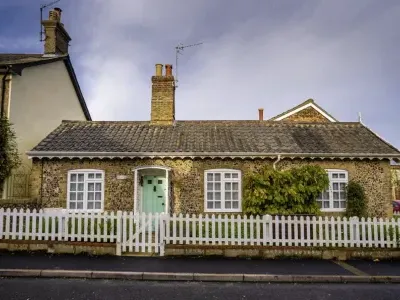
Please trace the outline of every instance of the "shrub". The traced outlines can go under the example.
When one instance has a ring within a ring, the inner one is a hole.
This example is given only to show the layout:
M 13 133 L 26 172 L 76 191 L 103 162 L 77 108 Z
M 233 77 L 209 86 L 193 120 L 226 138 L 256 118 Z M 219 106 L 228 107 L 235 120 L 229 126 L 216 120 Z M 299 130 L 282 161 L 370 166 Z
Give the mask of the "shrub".
M 284 215 L 293 214 L 316 214 L 320 211 L 315 198 L 329 186 L 329 179 L 325 170 L 318 166 L 311 166 L 304 166 L 283 171 L 279 171 L 266 167 L 257 172 L 246 175 L 244 179 L 244 212 L 247 214 L 259 215 L 270 214 L 280 214 Z
M 21 163 L 18 151 L 16 140 L 16 136 L 11 124 L 10 124 L 8 119 L 3 116 L 0 120 L 0 190 L 6 178 L 10 176 L 13 169 L 19 167 L 20 163 Z
M 358 183 L 350 180 L 346 188 L 347 199 L 347 203 L 346 216 L 350 217 L 355 216 L 361 217 L 366 216 L 366 204 L 364 188 Z

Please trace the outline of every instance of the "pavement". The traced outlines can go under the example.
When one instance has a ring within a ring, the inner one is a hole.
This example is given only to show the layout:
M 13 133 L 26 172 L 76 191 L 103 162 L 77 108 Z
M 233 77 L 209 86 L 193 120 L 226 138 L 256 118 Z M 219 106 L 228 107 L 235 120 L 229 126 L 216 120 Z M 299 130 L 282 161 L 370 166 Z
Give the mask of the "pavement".
M 386 261 L 378 262 L 357 260 L 342 262 L 326 260 L 297 259 L 287 260 L 234 259 L 222 258 L 207 258 L 203 257 L 195 258 L 180 257 L 175 258 L 165 257 L 128 257 L 106 256 L 62 255 L 38 253 L 16 252 L 0 252 L 0 277 L 27 277 L 66 278 L 148 280 L 216 281 L 223 281 L 242 282 L 246 281 L 259 282 L 353 282 L 357 283 L 364 282 L 400 282 L 400 261 Z
M 186 299 L 197 300 L 202 299 L 243 300 L 260 299 L 277 300 L 298 299 L 317 300 L 315 299 L 344 300 L 348 299 L 355 300 L 382 300 L 399 299 L 400 291 L 400 285 L 390 284 L 321 284 L 259 283 L 192 282 L 150 281 L 95 280 L 66 279 L 6 278 L 0 280 L 0 299 L 15 300 L 57 300 L 72 299 L 76 300 L 131 299 L 145 300 L 150 299 Z

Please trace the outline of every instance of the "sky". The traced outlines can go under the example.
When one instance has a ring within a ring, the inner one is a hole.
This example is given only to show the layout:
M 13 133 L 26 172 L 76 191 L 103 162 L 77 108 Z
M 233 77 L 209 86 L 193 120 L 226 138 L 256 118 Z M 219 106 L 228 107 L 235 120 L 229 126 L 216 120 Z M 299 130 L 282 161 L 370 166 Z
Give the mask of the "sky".
M 62 21 L 71 37 L 70 55 L 93 120 L 150 120 L 151 79 L 156 63 L 173 64 L 176 72 L 175 47 L 179 44 L 187 45 L 202 42 L 199 46 L 185 48 L 178 61 L 179 79 L 176 94 L 176 120 L 249 120 L 258 118 L 258 108 L 264 108 L 264 118 L 270 118 L 306 100 L 312 98 L 339 121 L 357 121 L 360 112 L 363 123 L 390 143 L 400 148 L 400 0 L 216 0 L 62 0 L 54 6 L 63 8 Z M 39 41 L 40 20 L 39 7 L 47 0 L 0 0 L 0 53 L 41 53 L 44 47 Z M 44 11 L 44 18 L 48 17 L 48 10 Z

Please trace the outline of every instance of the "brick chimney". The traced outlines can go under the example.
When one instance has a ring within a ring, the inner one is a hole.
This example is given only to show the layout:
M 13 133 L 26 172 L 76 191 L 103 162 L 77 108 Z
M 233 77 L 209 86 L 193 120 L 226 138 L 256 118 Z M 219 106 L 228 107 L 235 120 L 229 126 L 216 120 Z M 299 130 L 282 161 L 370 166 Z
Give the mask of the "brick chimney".
M 263 121 L 264 119 L 263 112 L 264 114 L 264 109 L 262 108 L 260 108 L 258 109 L 259 113 L 259 121 Z
M 61 23 L 61 16 L 62 10 L 59 8 L 55 8 L 49 12 L 49 20 L 43 20 L 42 24 L 44 28 L 45 38 L 44 50 L 44 54 L 50 54 L 55 55 L 64 54 L 68 54 L 68 44 L 71 39 L 64 27 L 64 24 Z
M 151 111 L 151 125 L 172 125 L 175 120 L 175 82 L 174 77 L 172 73 L 172 65 L 166 64 L 165 67 L 165 74 L 163 74 L 163 64 L 156 64 L 156 72 L 155 76 L 152 76 L 152 88 Z

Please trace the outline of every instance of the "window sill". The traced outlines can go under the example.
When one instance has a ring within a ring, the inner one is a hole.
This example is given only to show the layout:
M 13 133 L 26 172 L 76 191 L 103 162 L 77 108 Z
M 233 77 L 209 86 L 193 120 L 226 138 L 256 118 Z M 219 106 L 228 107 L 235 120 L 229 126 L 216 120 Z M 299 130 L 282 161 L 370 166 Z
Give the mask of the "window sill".
M 321 212 L 345 212 L 346 210 L 345 208 L 342 208 L 338 209 L 320 209 Z
M 208 209 L 203 211 L 205 212 L 203 213 L 241 213 L 242 211 L 241 209 L 233 210 L 218 210 L 212 209 Z

